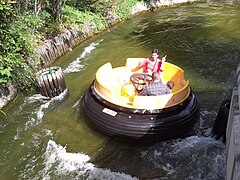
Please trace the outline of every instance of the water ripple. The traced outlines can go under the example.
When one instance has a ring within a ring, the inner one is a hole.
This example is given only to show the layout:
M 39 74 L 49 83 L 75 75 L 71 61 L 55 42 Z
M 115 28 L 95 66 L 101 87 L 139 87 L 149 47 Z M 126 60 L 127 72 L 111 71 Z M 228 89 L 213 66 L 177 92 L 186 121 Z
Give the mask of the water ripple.
M 64 74 L 66 74 L 74 72 L 78 72 L 84 68 L 84 66 L 85 65 L 81 64 L 81 59 L 82 59 L 91 53 L 96 47 L 97 46 L 101 43 L 100 42 L 104 41 L 103 40 L 99 40 L 99 41 L 94 42 L 89 45 L 89 46 L 84 49 L 84 50 L 76 60 L 69 64 L 69 66 L 65 69 L 63 71 Z

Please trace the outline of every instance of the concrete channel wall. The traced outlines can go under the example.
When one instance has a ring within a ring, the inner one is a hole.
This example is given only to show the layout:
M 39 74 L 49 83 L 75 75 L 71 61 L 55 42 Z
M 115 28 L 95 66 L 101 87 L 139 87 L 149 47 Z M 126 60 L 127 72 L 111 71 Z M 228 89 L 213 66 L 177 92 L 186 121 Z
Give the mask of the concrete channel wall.
M 237 87 L 234 87 L 233 90 L 231 101 L 230 109 L 228 118 L 228 122 L 226 134 L 226 140 L 227 160 L 227 167 L 226 180 L 239 180 L 240 178 L 240 110 L 239 112 L 240 102 L 239 100 L 240 96 L 240 65 L 239 63 L 237 70 Z

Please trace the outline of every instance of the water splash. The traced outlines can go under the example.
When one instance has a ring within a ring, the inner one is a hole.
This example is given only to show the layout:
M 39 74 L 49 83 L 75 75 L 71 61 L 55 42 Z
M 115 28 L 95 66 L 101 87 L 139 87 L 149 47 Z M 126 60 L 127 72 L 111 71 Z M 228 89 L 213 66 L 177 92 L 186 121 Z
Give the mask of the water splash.
M 19 139 L 19 136 L 20 132 L 28 130 L 33 127 L 41 123 L 44 116 L 44 110 L 49 108 L 50 106 L 55 104 L 60 101 L 61 101 L 67 96 L 68 92 L 67 88 L 66 90 L 59 95 L 49 100 L 48 98 L 39 94 L 36 94 L 30 97 L 27 97 L 24 102 L 22 107 L 20 107 L 21 110 L 24 106 L 32 104 L 37 102 L 44 103 L 40 105 L 40 108 L 39 105 L 33 114 L 33 115 L 37 115 L 35 117 L 29 116 L 29 120 L 25 123 L 24 127 L 18 127 L 16 131 L 16 134 L 13 139 L 15 140 Z
M 81 102 L 82 95 L 79 100 L 78 100 L 73 104 L 72 108 L 78 108 Z
M 211 135 L 212 127 L 217 114 L 217 112 L 215 111 L 210 111 L 202 110 L 200 113 L 200 118 L 195 127 L 194 128 L 195 131 L 198 136 L 210 137 Z
M 48 98 L 44 96 L 43 96 L 40 94 L 36 94 L 34 95 L 33 95 L 29 97 L 25 98 L 25 103 L 26 101 L 29 105 L 30 104 L 41 101 L 42 102 L 46 101 L 47 99 L 48 101 Z
M 221 142 L 209 137 L 204 137 L 193 136 L 180 140 L 176 140 L 169 142 L 158 143 L 151 147 L 141 153 L 141 156 L 146 163 L 149 161 L 153 164 L 152 170 L 159 171 L 163 170 L 166 174 L 162 177 L 158 177 L 158 179 L 220 179 L 224 179 L 225 175 L 226 153 L 225 149 L 225 145 Z
M 96 47 L 97 46 L 99 45 L 102 40 L 101 40 L 94 42 L 89 45 L 89 46 L 85 48 L 83 52 L 81 53 L 80 58 L 79 56 L 76 60 L 69 64 L 69 66 L 65 69 L 63 71 L 64 74 L 66 74 L 74 72 L 78 72 L 83 69 L 84 65 L 82 64 L 81 63 L 81 59 L 82 59 L 86 56 L 90 54 Z
M 68 92 L 67 88 L 66 90 L 63 91 L 60 95 L 53 98 L 48 101 L 40 106 L 41 107 L 37 110 L 36 115 L 37 113 L 37 120 L 41 121 L 44 115 L 44 111 L 42 110 L 46 109 L 51 105 L 56 103 L 57 102 L 61 101 L 67 96 Z
M 138 179 L 133 177 L 132 177 L 123 173 L 115 172 L 110 171 L 112 170 L 107 169 L 103 169 L 95 167 L 92 163 L 89 163 L 90 158 L 89 156 L 82 153 L 70 153 L 66 151 L 66 147 L 62 147 L 61 145 L 57 145 L 54 141 L 50 140 L 49 141 L 47 145 L 46 151 L 44 154 L 44 168 L 41 172 L 40 170 L 39 176 L 43 179 L 48 179 L 61 177 L 61 179 L 67 178 L 68 179 L 110 179 L 129 180 Z M 38 179 L 39 177 L 35 178 Z
M 31 131 L 31 139 L 24 141 L 24 138 L 21 142 L 18 152 L 21 153 L 24 148 L 24 156 L 23 156 L 15 163 L 22 167 L 25 166 L 25 168 L 20 170 L 20 172 L 17 178 L 18 179 L 36 179 L 36 172 L 39 172 L 39 168 L 40 170 L 43 168 L 42 165 L 43 160 L 41 154 L 40 156 L 36 156 L 35 153 L 35 151 L 42 152 L 42 155 L 45 151 L 45 148 L 47 148 L 42 145 L 45 144 L 45 139 L 53 138 L 53 133 L 51 130 L 45 129 L 41 129 L 41 132 L 36 133 L 32 133 Z

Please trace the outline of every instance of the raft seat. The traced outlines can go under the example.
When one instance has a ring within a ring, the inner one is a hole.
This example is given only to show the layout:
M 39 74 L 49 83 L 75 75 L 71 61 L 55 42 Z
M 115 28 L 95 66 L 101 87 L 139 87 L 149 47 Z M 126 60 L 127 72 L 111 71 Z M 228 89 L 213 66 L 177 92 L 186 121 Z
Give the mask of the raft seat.
M 96 76 L 95 89 L 104 97 L 109 100 L 113 99 L 117 96 L 119 96 L 121 88 L 120 85 L 120 79 L 118 78 L 117 77 L 112 68 L 112 67 L 111 63 L 107 63 L 105 64 L 99 68 L 96 74 Z
M 138 63 L 145 58 L 138 58 L 137 60 L 134 58 L 127 58 L 126 66 L 114 68 L 113 69 L 111 63 L 107 63 L 100 67 L 96 73 L 96 80 L 94 83 L 94 87 L 98 94 L 103 98 L 117 105 L 125 107 L 141 109 L 160 109 L 170 107 L 181 102 L 186 99 L 190 92 L 189 81 L 184 80 L 184 71 L 179 68 L 178 67 L 167 62 L 165 64 L 165 68 L 163 74 L 163 83 L 172 80 L 175 84 L 172 93 L 168 94 L 168 95 L 148 97 L 144 96 L 140 96 L 136 95 L 136 92 L 134 87 L 130 81 L 130 77 L 134 72 L 131 71 Z
M 164 66 L 164 71 L 162 76 L 165 83 L 167 83 L 169 81 L 173 81 L 174 83 L 174 87 L 172 91 L 173 92 L 179 91 L 181 89 L 186 85 L 186 80 L 184 78 L 184 71 L 178 67 L 169 63 L 166 62 Z
M 127 58 L 126 62 L 125 67 L 128 72 L 134 73 L 139 72 L 143 72 L 143 68 L 139 68 L 137 67 L 139 63 L 143 61 L 144 60 L 146 59 L 144 58 L 136 58 L 138 59 L 134 58 Z

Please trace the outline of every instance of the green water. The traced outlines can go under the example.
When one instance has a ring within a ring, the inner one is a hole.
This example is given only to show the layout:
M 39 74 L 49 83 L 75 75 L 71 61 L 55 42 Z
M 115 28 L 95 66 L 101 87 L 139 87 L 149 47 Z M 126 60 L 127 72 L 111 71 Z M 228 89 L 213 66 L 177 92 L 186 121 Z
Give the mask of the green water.
M 191 5 L 184 5 L 171 8 L 165 8 L 136 16 L 117 25 L 109 30 L 86 41 L 58 60 L 54 65 L 63 67 L 65 80 L 69 91 L 67 95 L 63 95 L 58 99 L 47 101 L 42 99 L 37 92 L 32 91 L 27 94 L 19 94 L 17 98 L 2 110 L 8 115 L 0 114 L 0 179 L 130 179 L 135 178 L 144 179 L 225 179 L 226 156 L 225 145 L 211 137 L 211 129 L 222 101 L 231 97 L 232 88 L 236 85 L 236 68 L 240 60 L 240 4 L 236 2 L 223 2 L 195 3 Z M 95 77 L 95 73 L 100 66 L 107 62 L 111 62 L 114 67 L 124 65 L 126 58 L 131 57 L 148 57 L 153 47 L 159 48 L 162 55 L 167 54 L 167 61 L 177 65 L 185 70 L 185 78 L 190 80 L 190 84 L 200 101 L 201 109 L 200 119 L 190 136 L 186 138 L 157 143 L 153 145 L 136 145 L 119 142 L 103 135 L 88 127 L 85 123 L 86 118 L 81 107 L 81 98 L 85 90 Z M 73 72 L 77 65 L 81 67 Z M 73 61 L 76 65 L 70 65 Z

